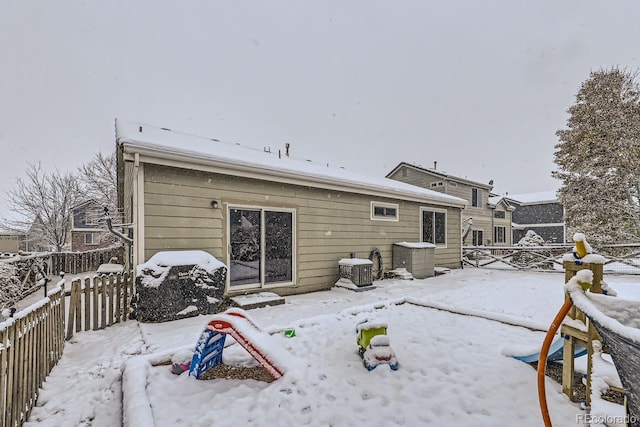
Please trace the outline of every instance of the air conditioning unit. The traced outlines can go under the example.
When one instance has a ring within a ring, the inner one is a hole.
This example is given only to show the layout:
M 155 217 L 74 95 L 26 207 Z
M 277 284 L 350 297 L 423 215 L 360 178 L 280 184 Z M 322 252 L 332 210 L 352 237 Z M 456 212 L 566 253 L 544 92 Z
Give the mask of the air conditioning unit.
M 340 278 L 350 280 L 355 285 L 359 287 L 372 285 L 372 273 L 373 263 L 370 259 L 348 258 L 346 259 L 340 259 L 339 264 Z

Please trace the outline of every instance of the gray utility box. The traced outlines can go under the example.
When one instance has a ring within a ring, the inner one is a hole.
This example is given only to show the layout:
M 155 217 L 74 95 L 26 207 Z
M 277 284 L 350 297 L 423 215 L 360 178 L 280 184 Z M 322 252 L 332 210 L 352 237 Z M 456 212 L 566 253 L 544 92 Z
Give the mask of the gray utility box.
M 401 242 L 393 244 L 392 253 L 392 265 L 393 269 L 404 268 L 413 275 L 414 278 L 421 279 L 434 276 L 434 259 L 435 245 L 430 243 L 418 242 Z
M 363 286 L 368 286 L 372 284 L 372 272 L 373 262 L 368 259 L 348 258 L 346 259 L 341 259 L 339 262 L 340 278 L 350 280 L 355 285 L 360 287 Z

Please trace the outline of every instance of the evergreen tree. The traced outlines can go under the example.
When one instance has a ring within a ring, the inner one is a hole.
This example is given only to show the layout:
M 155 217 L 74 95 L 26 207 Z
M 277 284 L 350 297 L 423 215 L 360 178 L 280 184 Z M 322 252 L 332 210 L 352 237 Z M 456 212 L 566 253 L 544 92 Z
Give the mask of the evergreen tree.
M 635 242 L 640 241 L 640 88 L 636 80 L 637 74 L 614 68 L 610 70 L 591 72 L 590 77 L 581 86 L 576 97 L 576 103 L 568 109 L 567 129 L 556 131 L 560 142 L 555 147 L 555 162 L 559 169 L 551 174 L 563 182 L 558 194 L 565 208 L 565 221 L 571 232 L 578 231 L 585 233 L 594 243 Z

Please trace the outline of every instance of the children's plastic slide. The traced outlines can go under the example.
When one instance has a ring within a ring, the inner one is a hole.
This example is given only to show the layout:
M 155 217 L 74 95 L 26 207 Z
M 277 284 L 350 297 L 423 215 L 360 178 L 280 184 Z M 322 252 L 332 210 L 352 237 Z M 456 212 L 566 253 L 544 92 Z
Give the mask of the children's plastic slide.
M 557 338 L 552 344 L 549 350 L 548 354 L 547 361 L 557 361 L 562 360 L 563 356 L 564 338 Z M 540 356 L 540 352 L 539 352 L 528 355 L 522 356 L 513 356 L 514 358 L 526 363 L 530 363 L 539 361 Z M 576 345 L 574 352 L 574 358 L 576 358 L 587 354 L 587 349 L 581 346 Z
M 273 342 L 274 338 L 267 333 L 262 331 L 243 309 L 231 309 L 226 312 L 215 315 L 205 328 L 197 344 L 191 364 L 189 375 L 196 378 L 213 366 L 220 364 L 222 360 L 222 355 L 226 334 L 230 335 L 239 344 L 275 379 L 282 377 L 285 371 L 283 367 L 288 358 L 283 349 Z

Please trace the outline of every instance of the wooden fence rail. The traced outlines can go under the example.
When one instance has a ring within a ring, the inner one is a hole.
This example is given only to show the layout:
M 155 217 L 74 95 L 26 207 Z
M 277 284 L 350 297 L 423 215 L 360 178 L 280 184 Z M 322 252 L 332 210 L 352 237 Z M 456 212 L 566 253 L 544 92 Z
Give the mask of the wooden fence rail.
M 119 263 L 124 264 L 124 248 L 121 246 L 112 246 L 112 247 L 83 252 L 57 252 L 35 253 L 20 253 L 8 258 L 1 259 L 0 262 L 10 263 L 16 267 L 18 279 L 21 281 L 24 293 L 28 294 L 29 290 L 36 289 L 41 286 L 41 280 L 47 277 L 59 275 L 63 272 L 67 274 L 78 274 L 91 271 L 96 271 L 101 264 L 109 263 L 112 258 L 118 259 Z
M 33 407 L 36 403 L 39 390 L 46 378 L 62 356 L 65 341 L 71 338 L 76 331 L 102 329 L 119 322 L 127 320 L 134 281 L 131 272 L 106 276 L 77 279 L 73 282 L 71 290 L 65 293 L 62 281 L 48 293 L 46 298 L 0 323 L 0 427 L 20 427 L 28 418 Z M 69 316 L 64 315 L 67 307 Z
M 573 244 L 570 245 L 526 246 L 464 246 L 462 252 L 462 261 L 463 267 L 489 268 L 564 272 L 563 259 L 565 255 L 572 252 Z M 592 248 L 595 252 L 605 257 L 604 270 L 610 274 L 640 274 L 640 244 L 611 244 Z
M 123 263 L 124 250 L 122 246 L 116 246 L 109 248 L 83 252 L 59 252 L 49 253 L 50 261 L 50 270 L 51 274 L 57 275 L 61 272 L 69 274 L 77 274 L 89 271 L 95 271 L 102 264 L 108 263 L 113 256 L 118 259 L 120 263 Z

